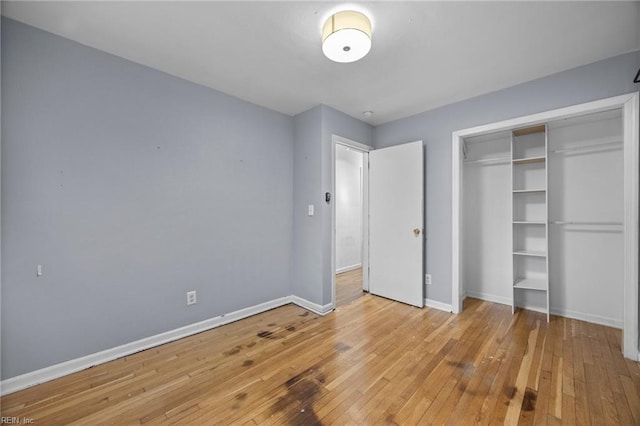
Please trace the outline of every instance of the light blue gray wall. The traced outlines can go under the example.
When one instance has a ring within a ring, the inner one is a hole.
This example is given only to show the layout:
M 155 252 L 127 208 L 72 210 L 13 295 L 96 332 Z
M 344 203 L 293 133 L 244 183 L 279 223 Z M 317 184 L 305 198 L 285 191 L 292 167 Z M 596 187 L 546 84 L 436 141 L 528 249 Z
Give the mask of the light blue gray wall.
M 466 128 L 627 93 L 640 90 L 640 85 L 633 83 L 633 79 L 640 66 L 640 52 L 635 52 L 576 68 L 540 79 L 398 120 L 376 127 L 374 133 L 375 148 L 380 148 L 422 139 L 425 143 L 426 171 L 426 224 L 427 234 L 426 257 L 426 272 L 432 274 L 432 285 L 426 288 L 426 297 L 445 303 L 451 303 L 451 277 L 452 257 L 451 253 L 452 151 L 451 132 Z M 437 82 L 425 82 L 425 84 L 437 84 Z
M 2 378 L 8 378 L 290 294 L 293 227 L 293 118 L 237 99 L 7 19 L 2 18 L 2 318 Z M 187 308 L 185 292 L 197 289 L 198 303 Z M 44 276 L 36 278 L 36 264 L 43 264 Z
M 292 293 L 298 296 L 318 304 L 322 304 L 322 279 L 323 275 L 322 250 L 323 231 L 322 226 L 322 206 L 324 202 L 321 187 L 322 162 L 321 157 L 322 135 L 322 107 L 318 106 L 294 117 L 294 179 L 293 189 L 294 205 L 293 218 L 294 222 L 293 243 Z M 315 208 L 314 216 L 308 216 L 308 204 L 313 204 Z
M 332 152 L 332 135 L 341 136 L 368 145 L 373 144 L 373 128 L 367 124 L 329 107 L 322 105 L 295 116 L 294 181 L 294 263 L 292 281 L 292 293 L 320 305 L 330 304 L 332 296 L 331 238 L 331 220 L 332 204 L 325 203 L 325 193 L 333 191 L 332 187 L 333 183 L 331 172 Z M 312 218 L 307 215 L 307 204 L 315 204 L 315 213 Z
M 434 277 L 426 297 L 450 304 L 451 298 L 451 131 L 637 90 L 631 81 L 640 64 L 639 53 L 617 57 L 400 120 L 374 128 L 327 106 L 319 106 L 292 118 L 3 18 L 2 23 L 2 131 L 1 184 L 2 378 L 11 377 L 292 293 L 323 306 L 331 302 L 331 206 L 324 203 L 324 193 L 332 191 L 331 160 L 332 133 L 378 148 L 420 139 L 426 144 L 427 269 Z M 185 291 L 197 289 L 199 303 L 191 308 L 185 305 Z M 44 276 L 35 278 L 35 265 L 43 264 Z M 307 217 L 307 204 L 315 204 L 316 216 Z

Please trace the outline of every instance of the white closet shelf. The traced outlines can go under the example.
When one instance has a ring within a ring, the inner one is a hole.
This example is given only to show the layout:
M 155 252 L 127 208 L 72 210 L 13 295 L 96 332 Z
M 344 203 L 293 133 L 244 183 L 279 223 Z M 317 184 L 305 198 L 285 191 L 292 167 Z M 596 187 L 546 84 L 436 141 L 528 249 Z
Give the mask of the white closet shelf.
M 513 193 L 531 193 L 542 192 L 546 192 L 546 189 L 513 189 Z
M 558 154 L 575 152 L 595 150 L 597 152 L 606 150 L 619 149 L 623 149 L 623 141 L 621 137 L 617 136 L 612 138 L 605 138 L 597 142 L 583 145 L 559 149 L 551 150 L 550 149 L 549 154 Z
M 464 164 L 490 164 L 488 165 L 497 164 L 506 164 L 510 163 L 511 159 L 508 157 L 493 157 L 491 158 L 486 158 L 471 160 L 466 160 L 465 159 Z
M 545 221 L 523 221 L 515 220 L 514 219 L 513 224 L 524 225 L 545 225 L 548 223 Z
M 525 256 L 542 257 L 546 257 L 546 252 L 542 251 L 522 250 L 517 250 L 513 252 L 514 255 Z
M 516 308 L 517 292 L 523 290 L 545 292 L 546 300 L 545 312 L 549 321 L 548 239 L 548 198 L 547 127 L 545 123 L 539 125 L 512 131 L 511 146 L 512 162 L 511 166 L 512 208 L 512 234 L 513 284 L 512 313 Z M 539 220 L 517 220 L 526 218 Z M 539 269 L 544 264 L 544 272 Z M 528 242 L 534 240 L 535 244 Z
M 513 288 L 524 289 L 543 291 L 547 291 L 548 283 L 547 279 L 525 278 L 517 278 L 514 284 Z
M 549 221 L 550 224 L 559 225 L 579 225 L 600 226 L 623 226 L 623 222 L 616 222 L 596 221 Z
M 524 164 L 542 162 L 546 161 L 546 156 L 538 156 L 534 157 L 518 158 L 512 160 L 513 164 Z

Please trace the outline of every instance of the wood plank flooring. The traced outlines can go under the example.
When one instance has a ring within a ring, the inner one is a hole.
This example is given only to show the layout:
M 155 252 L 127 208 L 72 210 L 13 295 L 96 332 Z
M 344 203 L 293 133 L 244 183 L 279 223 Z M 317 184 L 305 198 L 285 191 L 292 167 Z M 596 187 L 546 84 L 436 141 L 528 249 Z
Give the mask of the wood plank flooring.
M 341 273 L 336 275 L 336 306 L 342 306 L 350 303 L 365 294 L 362 289 L 362 268 L 358 268 L 353 270 Z
M 222 424 L 276 425 L 347 424 L 501 424 L 640 425 L 640 365 L 621 357 L 621 331 L 555 316 L 548 324 L 542 314 L 522 310 L 512 316 L 510 307 L 467 298 L 464 314 L 456 315 L 428 308 L 419 309 L 367 294 L 363 295 L 322 318 L 292 304 L 203 333 L 104 364 L 1 398 L 2 416 L 28 417 L 37 425 L 168 424 L 193 425 Z

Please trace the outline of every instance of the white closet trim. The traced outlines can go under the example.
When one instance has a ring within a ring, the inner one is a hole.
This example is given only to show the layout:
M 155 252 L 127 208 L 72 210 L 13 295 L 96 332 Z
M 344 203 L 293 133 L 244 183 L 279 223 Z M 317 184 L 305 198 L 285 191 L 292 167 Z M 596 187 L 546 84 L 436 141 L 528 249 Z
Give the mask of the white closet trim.
M 638 256 L 639 184 L 639 116 L 640 106 L 638 91 L 625 101 L 623 109 L 624 137 L 624 267 L 624 296 L 623 319 L 623 356 L 639 361 L 639 348 L 638 329 L 639 325 L 638 308 L 639 303 L 638 282 Z
M 462 168 L 464 159 L 462 154 L 464 138 L 540 124 L 560 119 L 575 117 L 620 108 L 623 112 L 624 136 L 623 140 L 624 154 L 624 298 L 623 327 L 623 353 L 626 358 L 639 360 L 638 337 L 638 250 L 639 176 L 639 92 L 632 93 L 507 120 L 452 132 L 452 305 L 454 314 L 462 311 L 462 292 L 460 288 L 461 264 L 461 198 Z

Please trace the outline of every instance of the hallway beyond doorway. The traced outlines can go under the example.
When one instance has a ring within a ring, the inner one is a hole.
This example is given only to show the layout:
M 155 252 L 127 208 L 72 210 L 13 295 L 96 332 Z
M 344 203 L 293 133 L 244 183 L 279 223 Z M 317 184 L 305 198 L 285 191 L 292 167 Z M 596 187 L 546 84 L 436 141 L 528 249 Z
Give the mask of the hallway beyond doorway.
M 362 279 L 362 268 L 358 268 L 353 270 L 341 273 L 336 275 L 336 307 L 344 306 L 350 303 L 365 294 L 363 290 Z

